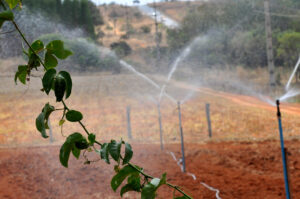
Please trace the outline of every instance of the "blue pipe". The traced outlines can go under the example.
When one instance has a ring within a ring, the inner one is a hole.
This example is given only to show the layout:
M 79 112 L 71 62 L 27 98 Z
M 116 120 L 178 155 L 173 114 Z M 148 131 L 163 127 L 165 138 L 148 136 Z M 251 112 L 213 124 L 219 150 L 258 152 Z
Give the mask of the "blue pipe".
M 283 133 L 281 117 L 280 106 L 279 108 L 280 103 L 278 99 L 276 102 L 277 106 L 277 113 L 279 128 L 280 139 L 281 145 L 282 160 L 283 164 L 284 177 L 285 187 L 286 195 L 286 199 L 290 199 L 290 193 L 289 184 L 287 168 L 287 164 L 285 151 L 284 142 Z

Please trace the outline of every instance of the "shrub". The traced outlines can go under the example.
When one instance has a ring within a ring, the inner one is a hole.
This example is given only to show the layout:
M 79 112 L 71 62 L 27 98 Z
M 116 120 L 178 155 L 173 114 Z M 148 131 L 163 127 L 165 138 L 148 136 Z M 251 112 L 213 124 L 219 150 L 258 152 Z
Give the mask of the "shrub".
M 293 65 L 297 62 L 300 52 L 300 33 L 298 32 L 290 31 L 282 33 L 278 37 L 278 43 L 277 54 L 278 58 L 282 59 L 283 63 L 287 66 L 295 66 Z
M 131 54 L 132 49 L 131 48 L 126 42 L 122 41 L 120 42 L 115 42 L 110 45 L 111 49 L 115 51 L 116 54 L 120 57 L 124 57 L 130 54 Z
M 143 33 L 147 34 L 151 32 L 151 28 L 149 26 L 145 25 L 144 25 L 140 28 Z

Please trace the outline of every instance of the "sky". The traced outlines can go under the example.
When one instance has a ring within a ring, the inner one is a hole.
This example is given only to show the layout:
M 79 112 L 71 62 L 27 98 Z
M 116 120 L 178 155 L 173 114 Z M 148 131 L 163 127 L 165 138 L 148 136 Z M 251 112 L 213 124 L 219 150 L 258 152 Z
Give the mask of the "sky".
M 128 4 L 126 5 L 131 5 L 133 4 L 133 0 L 91 0 L 94 2 L 98 5 L 101 4 L 105 3 L 110 4 L 108 3 L 114 2 L 118 4 L 124 4 L 122 5 Z M 140 0 L 140 4 L 144 4 L 151 3 L 154 1 L 152 0 Z M 155 0 L 157 1 L 159 0 Z

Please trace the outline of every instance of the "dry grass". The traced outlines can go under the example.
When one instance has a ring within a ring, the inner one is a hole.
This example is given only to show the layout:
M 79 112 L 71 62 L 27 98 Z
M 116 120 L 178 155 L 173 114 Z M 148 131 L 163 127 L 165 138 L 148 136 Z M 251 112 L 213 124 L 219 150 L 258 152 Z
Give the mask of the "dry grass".
M 106 24 L 96 29 L 103 31 L 105 34 L 104 38 L 99 40 L 104 46 L 109 47 L 111 43 L 121 40 L 121 36 L 126 34 L 126 29 L 123 27 L 126 27 L 126 9 L 124 6 L 116 5 L 108 5 L 104 6 L 100 6 L 99 9 Z M 140 11 L 135 7 L 128 7 L 128 17 L 130 25 L 133 27 L 135 33 L 131 34 L 129 39 L 124 40 L 131 46 L 132 50 L 137 50 L 143 48 L 155 46 L 155 28 L 153 19 L 147 16 L 141 15 L 138 19 L 134 14 Z M 116 29 L 114 29 L 114 23 L 113 19 L 109 16 L 112 11 L 116 11 L 120 16 L 116 18 Z M 161 33 L 162 31 L 163 37 L 161 45 L 166 47 L 166 37 L 165 30 L 162 26 L 160 29 Z M 146 26 L 150 27 L 151 31 L 150 33 L 146 34 L 141 31 L 141 26 Z
M 126 107 L 131 106 L 132 131 L 134 142 L 151 143 L 159 142 L 158 116 L 156 106 L 149 98 L 151 94 L 156 96 L 158 92 L 142 80 L 133 75 L 102 75 L 98 76 L 92 76 L 74 77 L 74 83 L 73 96 L 66 102 L 71 108 L 81 111 L 84 115 L 84 122 L 91 131 L 95 133 L 100 140 L 108 140 L 112 138 L 127 138 L 126 117 Z M 213 140 L 226 140 L 269 139 L 278 138 L 275 109 L 251 97 L 242 98 L 238 95 L 220 93 L 215 91 L 210 92 L 204 91 L 197 91 L 192 99 L 182 106 L 183 120 L 183 127 L 185 135 L 185 141 L 197 143 L 209 140 L 207 134 L 207 125 L 204 106 L 206 102 L 211 104 L 211 116 L 213 132 Z M 35 118 L 40 112 L 43 104 L 49 102 L 61 108 L 61 105 L 55 103 L 53 94 L 49 98 L 39 91 L 41 87 L 39 79 L 32 79 L 28 91 L 24 93 L 25 86 L 15 86 L 11 78 L 1 78 L 0 89 L 0 145 L 5 146 L 17 145 L 48 144 L 49 140 L 43 140 L 35 128 Z M 164 98 L 161 107 L 165 143 L 179 142 L 177 106 Z M 285 134 L 289 138 L 297 137 L 300 127 L 298 120 L 299 115 L 284 111 L 283 118 Z M 62 113 L 58 112 L 51 115 L 51 122 L 56 142 L 63 141 L 58 123 Z M 76 131 L 83 132 L 78 124 L 65 124 L 63 134 L 66 135 Z M 178 98 L 188 92 L 181 88 L 182 92 L 178 94 Z M 181 90 L 174 86 L 170 86 L 168 90 Z M 299 106 L 294 106 L 295 110 L 299 110 Z M 244 100 L 250 103 L 239 103 Z
M 179 22 L 182 22 L 183 19 L 188 12 L 192 9 L 194 9 L 199 6 L 203 5 L 203 2 L 201 1 L 194 1 L 192 2 L 161 2 L 156 4 L 158 9 L 171 18 Z

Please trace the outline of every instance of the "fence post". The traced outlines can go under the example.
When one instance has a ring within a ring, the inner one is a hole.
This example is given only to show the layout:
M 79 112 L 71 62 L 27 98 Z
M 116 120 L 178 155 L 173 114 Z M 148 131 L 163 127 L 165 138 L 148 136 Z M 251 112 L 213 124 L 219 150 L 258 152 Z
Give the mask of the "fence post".
M 131 120 L 130 116 L 131 108 L 130 106 L 127 106 L 127 124 L 128 138 L 131 139 L 132 139 L 131 126 Z
M 182 158 L 183 172 L 186 172 L 185 158 L 184 147 L 184 139 L 183 134 L 182 123 L 181 112 L 180 103 L 178 100 L 178 108 L 179 120 L 179 124 L 181 139 L 181 146 L 182 154 Z
M 49 117 L 48 122 L 48 124 L 47 122 L 49 129 L 49 130 L 50 143 L 53 143 L 54 139 L 53 138 L 53 133 L 51 124 L 50 119 Z
M 207 103 L 206 106 L 206 115 L 208 126 L 208 134 L 211 139 L 212 136 L 211 121 L 210 118 L 210 104 Z
M 163 143 L 163 132 L 162 125 L 161 114 L 160 107 L 160 103 L 157 104 L 158 112 L 158 116 L 159 124 L 160 136 L 160 140 L 161 150 L 165 149 L 164 148 Z

